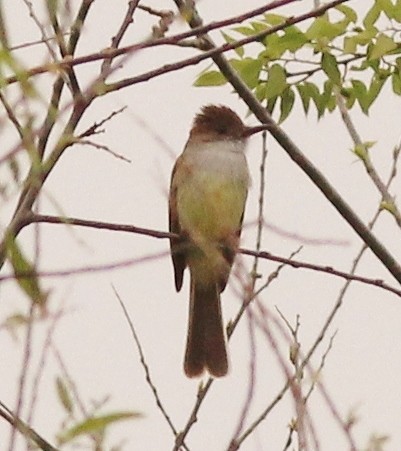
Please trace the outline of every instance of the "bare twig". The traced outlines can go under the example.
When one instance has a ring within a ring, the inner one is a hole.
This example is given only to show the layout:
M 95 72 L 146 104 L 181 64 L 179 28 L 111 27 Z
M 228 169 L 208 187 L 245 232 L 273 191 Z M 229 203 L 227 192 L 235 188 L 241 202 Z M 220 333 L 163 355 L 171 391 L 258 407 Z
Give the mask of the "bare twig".
M 116 35 L 112 39 L 110 49 L 118 49 L 119 46 L 128 28 L 133 22 L 133 16 L 135 11 L 138 6 L 140 0 L 128 0 L 128 6 L 126 14 Z M 113 57 L 109 56 L 111 57 L 104 59 L 101 68 L 101 73 L 104 81 L 106 77 L 110 70 L 112 61 L 113 61 Z
M 174 63 L 165 65 L 149 72 L 115 82 L 110 84 L 105 87 L 105 92 L 115 91 L 139 83 L 147 81 L 153 78 L 191 65 L 195 65 L 206 59 L 212 58 L 228 81 L 232 84 L 234 79 L 232 75 L 234 74 L 239 81 L 234 88 L 238 88 L 243 82 L 237 73 L 223 56 L 224 53 L 250 43 L 255 42 L 290 26 L 324 14 L 329 9 L 339 4 L 346 2 L 350 0 L 336 0 L 308 13 L 297 16 L 287 18 L 282 24 L 269 28 L 264 31 L 231 43 L 227 43 L 217 47 L 212 42 L 209 37 L 204 36 L 202 42 L 201 46 L 205 51 L 200 55 L 193 57 Z M 169 38 L 163 38 L 146 44 L 140 44 L 141 48 L 164 44 L 176 45 L 177 41 L 187 38 L 190 34 L 188 32 L 177 35 L 175 39 Z M 272 131 L 272 127 L 273 121 L 261 120 L 262 115 L 253 111 L 258 119 L 269 126 L 268 130 L 274 135 Z M 192 31 L 198 30 L 198 34 L 200 34 L 199 30 L 208 27 L 201 27 L 201 21 Z M 130 51 L 139 50 L 139 47 L 132 46 Z M 268 5 L 269 7 L 274 4 L 284 2 L 273 2 Z M 93 58 L 99 59 L 94 54 Z M 266 110 L 260 105 L 261 110 Z M 222 61 L 226 61 L 224 67 Z M 247 87 L 250 94 L 253 95 Z
M 350 278 L 344 285 L 333 308 L 325 322 L 318 336 L 302 360 L 301 364 L 299 366 L 301 372 L 308 363 L 319 345 L 325 336 L 328 329 L 342 304 L 343 299 L 347 290 L 352 280 Z M 275 406 L 282 398 L 290 387 L 290 383 L 288 380 L 273 400 L 253 422 L 237 441 L 240 444 L 247 439 L 260 424 L 264 421 Z M 386 185 L 388 189 L 396 174 L 396 167 L 400 153 L 399 149 L 397 147 L 394 152 L 393 167 Z M 364 244 L 354 261 L 351 270 L 352 275 L 355 271 L 359 262 L 367 248 L 366 244 Z M 382 211 L 379 209 L 374 216 L 368 226 L 371 229 Z
M 189 418 L 183 430 L 178 435 L 174 444 L 173 451 L 179 451 L 183 445 L 185 439 L 193 425 L 197 420 L 197 415 L 202 404 L 209 390 L 213 383 L 214 379 L 209 377 L 205 385 L 201 385 L 198 390 L 196 401 L 194 406 L 189 416 Z
M 99 128 L 116 116 L 120 114 L 124 111 L 125 111 L 127 107 L 125 106 L 111 113 L 105 118 L 98 122 L 96 122 L 86 130 L 79 135 L 78 137 L 80 138 L 84 138 L 98 133 L 103 130 Z
M 57 39 L 57 36 L 51 36 L 45 39 L 36 40 L 28 42 L 25 42 L 21 44 L 16 45 L 10 48 L 10 51 L 14 51 L 29 47 L 38 45 L 43 44 L 48 41 L 52 41 Z M 63 36 L 68 36 L 70 32 L 65 32 L 64 31 Z
M 33 378 L 32 386 L 35 387 L 31 394 L 29 405 L 29 410 L 27 420 L 29 425 L 32 421 L 36 406 L 37 401 L 39 396 L 39 387 L 43 374 L 51 346 L 56 326 L 64 313 L 61 308 L 53 317 L 47 332 L 45 342 L 44 342 L 40 358 L 38 363 L 36 372 Z
M 125 317 L 127 321 L 133 337 L 137 349 L 139 353 L 140 359 L 141 364 L 145 372 L 146 380 L 147 383 L 151 389 L 157 406 L 161 412 L 163 416 L 167 422 L 175 437 L 177 437 L 179 434 L 165 408 L 164 407 L 157 389 L 151 377 L 149 367 L 146 360 L 139 338 L 135 330 L 133 323 L 125 306 L 125 305 L 113 284 L 112 287 L 113 291 L 123 311 Z M 183 441 L 182 445 L 187 451 L 188 449 Z
M 115 49 L 106 49 L 102 51 L 76 58 L 69 57 L 57 63 L 47 64 L 28 69 L 24 75 L 28 78 L 44 73 L 58 71 L 62 71 L 69 67 L 107 59 L 112 59 L 118 56 L 135 52 L 147 48 L 163 45 L 175 45 L 180 41 L 193 36 L 202 35 L 209 31 L 240 22 L 282 5 L 288 4 L 300 0 L 282 0 L 273 2 L 265 6 L 235 17 L 203 26 L 199 25 L 192 30 L 169 37 L 165 37 L 154 40 L 147 40 L 141 43 Z M 339 4 L 347 2 L 350 0 L 337 0 L 325 5 L 318 9 L 298 16 L 290 17 L 281 24 L 270 28 L 262 32 L 243 39 L 214 48 L 201 54 L 196 57 L 186 59 L 176 63 L 166 65 L 159 69 L 152 71 L 107 85 L 107 89 L 103 94 L 123 88 L 141 82 L 146 81 L 157 76 L 192 65 L 196 64 L 215 55 L 229 51 L 261 39 L 271 34 L 273 34 L 290 26 L 324 14 L 329 9 Z M 4 84 L 12 84 L 18 82 L 18 78 L 14 76 L 4 79 Z
M 326 349 L 321 358 L 321 361 L 319 366 L 316 371 L 316 375 L 312 380 L 311 386 L 310 387 L 306 395 L 305 396 L 305 402 L 308 400 L 312 393 L 316 385 L 317 380 L 325 365 L 327 357 L 331 350 L 333 346 L 334 339 L 337 333 L 337 331 L 335 331 L 330 338 L 329 343 Z
M 84 139 L 79 139 L 75 142 L 77 143 L 90 146 L 100 150 L 103 150 L 110 154 L 116 158 L 125 161 L 123 162 L 131 163 L 131 160 L 124 156 L 114 151 L 107 146 L 102 144 L 97 143 L 90 140 Z
M 32 223 L 39 222 L 53 224 L 75 225 L 104 230 L 109 230 L 132 233 L 163 239 L 178 238 L 175 234 L 129 225 L 109 223 L 98 221 L 85 220 L 76 218 L 51 216 L 52 215 L 39 215 L 30 213 L 24 216 L 23 220 L 25 225 Z M 293 260 L 290 258 L 279 257 L 265 251 L 257 251 L 240 248 L 238 252 L 247 255 L 281 263 L 297 269 L 300 268 L 321 272 L 348 280 L 356 281 L 381 288 L 391 292 L 401 297 L 401 290 L 393 287 L 387 284 L 382 280 L 360 276 L 337 270 L 330 266 L 324 266 Z M 16 276 L 0 276 L 0 281 L 14 278 Z M 20 277 L 29 277 L 29 274 L 21 274 Z M 46 274 L 42 273 L 43 277 Z
M 22 125 L 19 122 L 14 112 L 12 107 L 8 102 L 4 94 L 0 90 L 0 100 L 3 105 L 4 108 L 10 121 L 14 124 L 16 130 L 22 141 L 24 137 L 24 133 Z
M 32 277 L 46 278 L 49 277 L 63 277 L 75 275 L 84 275 L 89 273 L 93 273 L 116 270 L 117 269 L 127 268 L 132 266 L 149 262 L 168 256 L 169 252 L 165 251 L 136 258 L 129 259 L 107 264 L 86 266 L 56 271 L 51 271 L 19 272 L 18 274 L 0 275 L 0 282 L 18 279 L 26 279 Z
M 15 418 L 20 418 L 23 406 L 24 397 L 29 365 L 30 364 L 32 343 L 32 339 L 34 320 L 34 316 L 36 308 L 36 304 L 32 302 L 30 309 L 27 325 L 26 332 L 26 336 L 24 346 L 23 359 L 21 368 L 20 373 L 18 387 L 18 396 L 15 411 Z M 9 445 L 9 451 L 13 451 L 16 437 L 16 432 L 19 428 L 15 427 L 11 430 Z
M 17 430 L 28 439 L 34 443 L 43 451 L 59 451 L 49 443 L 13 413 L 4 403 L 0 401 L 0 416 L 6 420 L 13 428 Z
M 241 432 L 251 405 L 252 398 L 254 393 L 255 381 L 256 351 L 255 346 L 254 326 L 252 321 L 252 317 L 249 313 L 247 316 L 250 341 L 251 356 L 249 366 L 249 374 L 248 391 L 244 405 L 232 437 L 231 442 L 234 442 Z M 268 153 L 266 133 L 264 132 L 262 136 L 262 151 L 260 167 L 259 187 L 258 213 L 256 239 L 256 251 L 259 252 L 261 247 L 263 227 L 263 214 L 265 199 L 265 178 L 267 154 Z M 243 313 L 251 301 L 255 296 L 255 288 L 257 280 L 260 276 L 258 272 L 259 257 L 255 255 L 252 269 L 250 275 L 250 287 L 245 287 L 243 299 L 243 304 L 240 311 L 240 316 L 237 316 L 234 325 L 238 323 Z M 231 322 L 229 329 L 231 335 L 234 329 Z
M 74 404 L 77 406 L 81 413 L 84 418 L 89 418 L 90 414 L 81 398 L 76 385 L 73 378 L 68 370 L 68 369 L 59 350 L 56 345 L 52 341 L 51 346 L 52 352 L 59 366 L 64 379 L 67 383 L 72 395 L 74 400 Z
M 36 14 L 34 10 L 32 2 L 28 0 L 23 0 L 28 9 L 29 13 L 30 16 L 40 31 L 41 35 L 41 42 L 43 42 L 46 46 L 48 50 L 54 61 L 57 61 L 57 56 L 53 48 L 50 44 L 51 40 L 47 35 L 45 28 L 41 21 Z
M 393 198 L 389 192 L 385 184 L 380 177 L 374 166 L 370 157 L 368 148 L 365 146 L 366 148 L 358 153 L 368 175 L 380 193 L 384 202 L 393 216 L 398 226 L 401 227 L 401 214 Z M 363 147 L 364 144 L 354 125 L 343 98 L 341 94 L 337 93 L 336 97 L 338 106 L 344 123 L 355 146 Z
M 306 355 L 305 360 L 306 362 L 308 360 L 322 340 L 337 313 L 342 305 L 343 300 L 348 289 L 353 279 L 347 279 L 341 290 L 337 299 L 318 336 Z M 360 261 L 365 252 L 368 248 L 365 242 L 355 258 L 350 270 L 350 275 L 354 275 Z M 395 150 L 393 161 L 393 169 L 390 174 L 386 187 L 388 189 L 395 177 L 396 171 L 395 169 L 399 158 L 400 153 Z M 372 229 L 380 215 L 382 211 L 379 206 L 379 208 L 371 220 L 368 225 L 369 229 Z

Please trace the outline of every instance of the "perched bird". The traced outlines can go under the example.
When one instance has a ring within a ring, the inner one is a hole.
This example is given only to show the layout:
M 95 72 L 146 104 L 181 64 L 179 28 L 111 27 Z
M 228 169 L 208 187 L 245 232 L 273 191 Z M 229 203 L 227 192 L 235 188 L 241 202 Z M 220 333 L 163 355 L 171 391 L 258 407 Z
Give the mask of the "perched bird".
M 190 274 L 190 297 L 189 322 L 184 365 L 185 374 L 189 377 L 199 376 L 206 370 L 214 377 L 226 376 L 228 369 L 228 362 L 220 301 L 220 293 L 225 289 L 238 247 L 250 179 L 248 168 L 244 152 L 246 147 L 248 137 L 261 129 L 246 127 L 235 112 L 224 106 L 206 105 L 196 116 L 183 152 L 176 161 L 171 178 L 169 202 L 169 230 L 179 236 L 170 240 L 170 244 L 177 292 L 182 288 L 184 268 L 188 267 Z

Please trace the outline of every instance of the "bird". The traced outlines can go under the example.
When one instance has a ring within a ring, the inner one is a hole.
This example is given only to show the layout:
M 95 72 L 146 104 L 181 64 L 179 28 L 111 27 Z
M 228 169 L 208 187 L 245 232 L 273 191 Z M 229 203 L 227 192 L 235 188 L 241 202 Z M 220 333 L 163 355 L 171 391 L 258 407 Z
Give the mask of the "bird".
M 239 244 L 243 221 L 246 201 L 250 184 L 250 175 L 245 153 L 249 136 L 260 130 L 260 127 L 247 127 L 233 110 L 223 105 L 205 105 L 195 117 L 183 152 L 176 161 L 172 172 L 169 196 L 169 230 L 174 236 L 170 238 L 170 248 L 174 271 L 175 287 L 178 293 L 183 285 L 184 270 L 188 267 L 190 275 L 190 295 L 188 328 L 184 361 L 184 373 L 191 378 L 201 376 L 206 371 L 213 377 L 222 377 L 226 375 L 229 368 L 221 306 L 220 295 L 225 289 Z

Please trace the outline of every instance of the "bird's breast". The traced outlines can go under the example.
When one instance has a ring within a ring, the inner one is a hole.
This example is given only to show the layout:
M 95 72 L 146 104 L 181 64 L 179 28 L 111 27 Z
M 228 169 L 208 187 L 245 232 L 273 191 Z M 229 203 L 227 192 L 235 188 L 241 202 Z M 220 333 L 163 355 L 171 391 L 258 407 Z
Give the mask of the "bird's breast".
M 244 210 L 249 182 L 249 174 L 244 152 L 244 143 L 222 143 L 203 143 L 204 148 L 196 149 L 187 148 L 184 153 L 180 177 L 180 182 L 177 187 L 177 208 L 181 229 L 191 235 L 196 234 L 210 240 L 221 240 L 237 233 Z

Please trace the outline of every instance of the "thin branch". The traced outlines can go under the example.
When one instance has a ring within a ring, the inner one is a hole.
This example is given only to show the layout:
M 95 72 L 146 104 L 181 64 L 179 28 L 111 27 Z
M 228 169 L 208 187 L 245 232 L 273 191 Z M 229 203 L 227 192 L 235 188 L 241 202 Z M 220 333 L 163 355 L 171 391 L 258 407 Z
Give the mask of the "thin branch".
M 203 36 L 201 48 L 205 50 L 201 55 L 193 57 L 174 63 L 165 65 L 161 67 L 148 72 L 113 83 L 106 85 L 105 92 L 112 92 L 139 83 L 147 81 L 158 76 L 190 66 L 198 64 L 202 61 L 207 59 L 212 58 L 223 74 L 232 85 L 233 83 L 232 73 L 246 87 L 236 72 L 224 57 L 223 54 L 229 51 L 257 41 L 286 28 L 290 26 L 324 14 L 327 10 L 339 4 L 346 2 L 350 0 L 336 0 L 308 13 L 303 14 L 285 19 L 283 23 L 240 40 L 224 44 L 217 48 L 207 35 Z M 189 32 L 176 35 L 175 39 L 169 38 L 162 38 L 152 42 L 147 45 L 143 44 L 141 48 L 164 44 L 176 45 L 177 41 L 184 39 L 190 36 Z M 262 120 L 260 116 L 253 111 L 257 118 L 263 123 L 271 125 L 270 121 Z M 198 26 L 194 28 L 193 33 L 198 30 L 208 27 L 201 27 L 201 21 Z M 274 2 L 269 4 L 269 8 L 265 7 L 265 10 L 271 9 L 270 6 L 274 3 L 284 3 L 282 2 Z M 139 49 L 132 46 L 131 51 Z M 98 59 L 96 55 L 92 55 L 94 59 Z M 247 91 L 253 96 L 250 90 Z M 236 90 L 238 87 L 233 85 Z M 224 59 L 225 63 L 221 64 Z M 268 130 L 273 134 L 271 129 Z M 260 104 L 260 108 L 264 109 Z M 182 3 L 177 1 L 175 3 Z
M 139 4 L 138 8 L 149 13 L 151 15 L 157 16 L 160 20 L 159 19 L 158 25 L 154 25 L 152 28 L 152 34 L 153 38 L 159 38 L 164 37 L 168 30 L 170 26 L 174 21 L 176 15 L 172 11 L 168 10 L 157 10 L 153 8 Z
M 380 193 L 384 202 L 389 208 L 398 226 L 401 227 L 401 214 L 393 198 L 387 189 L 385 184 L 380 177 L 373 164 L 367 148 L 366 148 L 360 157 L 370 178 Z M 364 144 L 353 123 L 351 117 L 341 94 L 337 92 L 336 99 L 343 121 L 355 146 L 363 146 Z
M 341 290 L 337 299 L 319 334 L 315 341 L 306 355 L 305 360 L 308 360 L 323 339 L 328 329 L 341 307 L 346 293 L 353 279 L 347 279 Z M 350 270 L 350 275 L 354 275 L 359 263 L 368 247 L 364 242 L 359 252 L 355 258 Z M 393 169 L 390 173 L 386 186 L 388 190 L 396 174 L 396 166 L 401 152 L 395 150 L 393 161 Z M 379 217 L 382 211 L 379 206 L 379 208 L 371 220 L 368 225 L 369 229 L 372 229 Z
M 77 406 L 81 414 L 85 418 L 90 418 L 90 413 L 82 400 L 76 384 L 73 377 L 70 373 L 64 361 L 61 353 L 55 344 L 51 341 L 51 348 L 53 355 L 57 362 L 60 368 L 63 379 L 67 382 L 71 394 L 72 394 L 74 405 Z
M 300 0 L 281 0 L 272 2 L 265 6 L 235 17 L 210 24 L 205 26 L 199 25 L 192 30 L 169 37 L 165 37 L 154 40 L 147 40 L 143 42 L 116 49 L 105 49 L 99 52 L 74 58 L 70 57 L 66 58 L 58 63 L 47 64 L 28 69 L 24 74 L 26 78 L 49 72 L 63 71 L 68 67 L 79 65 L 106 59 L 114 58 L 118 56 L 132 53 L 144 49 L 164 45 L 175 45 L 180 41 L 190 37 L 202 35 L 209 31 L 240 22 L 282 5 L 286 5 Z M 264 38 L 269 35 L 293 25 L 324 14 L 329 9 L 337 5 L 350 1 L 351 0 L 336 0 L 308 13 L 288 18 L 281 24 L 270 28 L 264 31 L 243 39 L 214 48 L 201 54 L 196 57 L 183 60 L 179 62 L 164 66 L 160 69 L 156 71 L 152 71 L 114 83 L 107 85 L 107 92 L 114 91 L 155 77 L 172 71 L 196 64 L 212 56 L 229 51 Z M 10 76 L 3 81 L 5 85 L 16 83 L 20 80 L 15 76 Z
M 316 386 L 317 379 L 319 378 L 319 375 L 325 366 L 326 360 L 333 346 L 334 339 L 337 333 L 337 331 L 335 331 L 330 338 L 329 343 L 321 358 L 321 361 L 319 366 L 316 371 L 316 376 L 312 381 L 312 383 L 306 395 L 305 396 L 305 402 L 309 399 L 313 391 Z
M 0 401 L 0 416 L 6 420 L 12 427 L 18 430 L 21 434 L 34 443 L 43 451 L 60 451 L 54 447 L 44 439 L 37 433 L 19 418 L 13 414 L 11 410 L 7 408 L 7 407 L 4 403 Z
M 93 141 L 85 139 L 78 139 L 77 138 L 76 143 L 84 145 L 87 145 L 99 150 L 103 150 L 110 154 L 116 158 L 128 163 L 131 163 L 132 161 L 124 156 L 114 151 L 107 146 L 102 144 L 97 143 Z
M 140 264 L 157 260 L 168 256 L 170 252 L 166 251 L 143 256 L 120 261 L 113 263 L 85 266 L 69 269 L 50 271 L 20 272 L 17 274 L 0 275 L 0 283 L 8 280 L 25 279 L 33 277 L 44 278 L 73 276 L 74 275 L 81 275 L 109 271 L 126 268 Z
M 65 149 L 69 147 L 73 142 L 72 137 L 74 131 L 91 100 L 85 103 L 83 98 L 74 99 L 74 104 L 72 112 L 68 121 L 57 141 L 55 146 L 48 159 L 40 166 L 40 170 L 38 170 L 38 162 L 42 162 L 43 157 L 46 145 L 51 132 L 57 120 L 57 114 L 63 87 L 64 86 L 63 73 L 57 79 L 53 87 L 53 91 L 52 96 L 45 120 L 39 134 L 39 139 L 35 157 L 28 174 L 25 179 L 24 186 L 18 200 L 12 219 L 9 224 L 4 233 L 4 238 L 0 245 L 0 268 L 4 265 L 7 248 L 7 240 L 15 238 L 23 228 L 23 223 L 22 218 L 27 212 L 31 210 L 34 203 L 37 198 L 44 183 Z M 80 36 L 80 31 L 91 6 L 94 0 L 82 0 L 77 16 L 74 22 L 70 36 L 68 48 L 68 54 L 73 54 Z
M 175 234 L 129 225 L 110 223 L 98 221 L 94 221 L 68 217 L 61 217 L 28 213 L 23 219 L 24 226 L 37 222 L 42 223 L 72 225 L 80 226 L 104 230 L 108 230 L 139 234 L 160 239 L 178 238 Z M 337 270 L 330 266 L 323 266 L 305 262 L 298 261 L 274 255 L 265 251 L 257 251 L 240 248 L 238 252 L 242 254 L 265 259 L 285 264 L 297 269 L 302 268 L 324 273 L 348 280 L 356 281 L 381 288 L 391 292 L 401 297 L 401 290 L 393 287 L 387 284 L 382 280 L 378 279 L 372 279 L 367 277 L 350 274 L 346 272 Z M 10 278 L 16 276 L 0 276 L 0 281 Z M 21 274 L 21 277 L 30 276 Z
M 249 376 L 248 391 L 244 405 L 240 414 L 238 422 L 231 439 L 232 444 L 240 434 L 243 429 L 245 421 L 250 409 L 254 393 L 256 372 L 255 370 L 256 364 L 256 349 L 254 325 L 252 320 L 252 316 L 248 313 L 247 317 L 250 342 L 248 347 L 251 351 L 249 366 Z M 260 167 L 259 182 L 258 217 L 257 223 L 256 242 L 255 248 L 258 253 L 261 248 L 263 228 L 263 215 L 265 200 L 265 179 L 267 155 L 268 153 L 266 131 L 262 136 L 262 147 Z M 245 287 L 242 306 L 239 313 L 236 318 L 236 322 L 230 324 L 229 328 L 231 336 L 236 325 L 239 321 L 247 307 L 255 296 L 255 289 L 256 283 L 259 277 L 258 271 L 259 257 L 255 255 L 250 277 L 250 287 Z
M 52 41 L 57 39 L 57 36 L 51 36 L 45 39 L 42 39 L 33 41 L 25 42 L 21 44 L 16 45 L 10 48 L 10 51 L 14 51 L 29 47 L 38 45 L 43 44 L 48 41 Z M 63 36 L 68 36 L 70 32 L 63 32 Z
M 18 396 L 15 411 L 15 418 L 19 418 L 22 411 L 26 384 L 28 373 L 28 369 L 30 362 L 31 358 L 32 342 L 33 326 L 34 322 L 34 315 L 36 308 L 35 304 L 36 303 L 32 302 L 30 309 L 27 325 L 25 342 L 24 347 L 22 364 L 19 377 L 18 386 Z M 11 431 L 10 439 L 9 444 L 9 451 L 13 451 L 15 443 L 16 437 L 16 431 L 19 430 L 16 426 Z
M 299 370 L 302 371 L 308 363 L 312 356 L 323 339 L 328 329 L 341 306 L 346 292 L 352 280 L 347 280 L 343 287 L 337 300 L 333 308 L 325 322 L 318 336 L 303 359 L 299 366 Z M 254 421 L 242 435 L 238 440 L 239 445 L 250 436 L 253 432 L 266 418 L 275 406 L 279 402 L 290 387 L 290 381 L 287 381 L 273 400 Z M 396 174 L 396 167 L 400 153 L 399 147 L 394 150 L 393 167 L 388 181 L 386 186 L 389 188 Z M 357 267 L 362 256 L 367 249 L 365 242 L 360 251 L 355 259 L 351 269 L 351 274 L 353 274 Z M 382 211 L 379 209 L 367 227 L 372 228 Z
M 125 306 L 125 305 L 113 284 L 112 287 L 113 291 L 123 311 L 125 317 L 127 321 L 140 357 L 140 361 L 143 368 L 145 372 L 146 377 L 146 381 L 150 388 L 153 394 L 157 406 L 161 412 L 167 422 L 175 437 L 177 437 L 179 434 L 166 410 L 163 405 L 158 392 L 156 386 L 152 380 L 148 364 L 146 362 L 145 356 L 138 336 L 135 330 L 133 323 Z M 188 450 L 187 446 L 183 442 L 182 445 L 186 450 Z
M 12 107 L 8 102 L 4 94 L 0 90 L 0 100 L 6 112 L 9 119 L 14 125 L 17 132 L 22 142 L 24 138 L 24 131 L 22 126 L 19 122 L 14 112 Z
M 114 117 L 120 114 L 124 111 L 125 111 L 127 107 L 125 106 L 117 110 L 111 112 L 107 117 L 103 119 L 99 122 L 96 122 L 86 130 L 77 137 L 82 138 L 86 137 L 99 133 L 100 129 L 103 125 L 109 121 Z
M 116 35 L 112 39 L 110 49 L 116 49 L 119 47 L 120 43 L 128 28 L 133 22 L 133 15 L 135 11 L 138 6 L 140 0 L 131 0 L 128 2 L 128 6 L 126 14 Z M 101 74 L 103 74 L 105 80 L 106 75 L 110 70 L 111 64 L 113 60 L 113 56 L 103 60 L 101 68 Z
M 205 385 L 200 386 L 197 394 L 197 398 L 194 406 L 191 412 L 188 420 L 182 432 L 180 432 L 176 438 L 175 445 L 174 443 L 173 451 L 179 451 L 183 445 L 185 439 L 193 425 L 197 420 L 197 415 L 205 397 L 213 383 L 214 379 L 209 377 Z
M 48 50 L 54 61 L 57 61 L 57 56 L 53 48 L 50 44 L 51 39 L 48 37 L 44 26 L 41 21 L 36 14 L 34 10 L 32 2 L 28 0 L 23 0 L 23 1 L 28 9 L 29 14 L 32 19 L 40 31 L 41 35 L 41 42 L 43 42 L 46 46 Z

